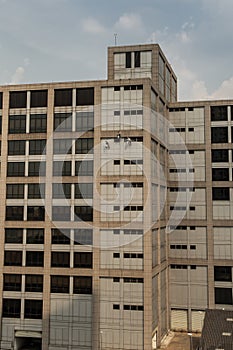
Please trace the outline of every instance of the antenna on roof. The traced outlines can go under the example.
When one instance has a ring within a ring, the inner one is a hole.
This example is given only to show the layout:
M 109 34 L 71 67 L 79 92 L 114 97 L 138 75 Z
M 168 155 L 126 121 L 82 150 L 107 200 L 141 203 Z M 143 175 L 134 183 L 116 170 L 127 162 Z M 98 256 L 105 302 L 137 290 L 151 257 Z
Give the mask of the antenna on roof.
M 114 33 L 115 45 L 116 47 L 117 45 L 117 33 Z

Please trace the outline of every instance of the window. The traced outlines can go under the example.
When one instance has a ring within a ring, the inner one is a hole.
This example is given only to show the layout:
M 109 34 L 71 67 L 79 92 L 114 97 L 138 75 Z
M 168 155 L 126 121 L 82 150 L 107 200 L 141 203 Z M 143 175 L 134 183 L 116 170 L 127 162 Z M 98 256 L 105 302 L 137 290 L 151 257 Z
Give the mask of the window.
M 120 253 L 113 253 L 113 258 L 120 258 Z
M 2 313 L 2 317 L 11 318 L 20 318 L 21 308 L 21 299 L 8 299 L 4 298 L 3 300 Z
M 94 139 L 92 138 L 80 138 L 76 141 L 75 146 L 75 152 L 76 154 L 80 154 L 93 153 L 94 141 Z
M 53 164 L 53 176 L 71 176 L 71 162 L 69 161 L 54 161 Z
M 213 168 L 212 171 L 212 180 L 215 181 L 229 181 L 229 169 L 227 168 Z
M 26 275 L 25 278 L 25 292 L 43 292 L 43 275 Z
M 227 121 L 228 117 L 227 119 L 227 106 L 211 106 L 211 121 Z
M 228 150 L 224 149 L 219 149 L 215 150 L 212 150 L 212 162 L 228 162 L 229 160 L 228 154 Z
M 231 282 L 232 282 L 232 267 L 230 266 L 215 266 L 214 269 L 214 281 Z
M 31 114 L 30 117 L 30 133 L 46 133 L 47 131 L 47 115 L 45 114 Z
M 21 277 L 23 277 L 19 274 L 4 274 L 3 279 L 3 290 L 6 291 L 21 291 Z
M 232 305 L 232 288 L 215 288 L 215 304 L 219 304 Z
M 123 308 L 124 310 L 139 311 L 143 311 L 143 305 L 124 305 Z
M 140 51 L 136 51 L 135 53 L 134 51 L 134 67 L 136 68 L 141 66 L 141 53 Z
M 42 251 L 26 251 L 26 266 L 35 267 L 43 267 L 44 265 L 44 252 Z
M 78 88 L 76 91 L 76 99 L 77 103 L 76 104 L 77 106 L 88 105 L 94 105 L 94 88 Z
M 26 108 L 27 94 L 27 92 L 25 91 L 11 91 L 10 94 L 10 108 Z
M 27 319 L 42 319 L 43 303 L 43 301 L 41 300 L 35 300 L 25 299 L 24 310 L 24 318 Z
M 213 200 L 230 200 L 230 192 L 229 188 L 225 188 L 221 187 L 223 188 L 219 187 L 221 188 L 212 188 L 212 194 Z
M 51 252 L 51 267 L 70 267 L 70 253 L 68 252 Z
M 113 304 L 113 310 L 120 310 L 120 305 L 118 304 Z
M 144 282 L 143 278 L 135 278 L 129 277 L 127 278 L 123 278 L 124 283 L 142 283 Z
M 53 229 L 51 230 L 52 238 L 52 244 L 70 244 L 70 230 L 68 229 Z
M 72 113 L 55 113 L 54 116 L 54 131 L 59 132 L 73 131 L 72 130 Z
M 77 183 L 79 184 L 75 184 L 75 198 L 81 199 L 84 198 L 93 198 L 93 184 L 91 183 Z
M 31 108 L 40 107 L 47 107 L 47 99 L 48 91 L 46 90 L 33 90 L 35 91 L 31 91 L 30 98 L 30 106 Z
M 52 220 L 57 221 L 70 221 L 70 206 L 53 206 L 52 209 Z
M 26 115 L 10 115 L 9 118 L 8 133 L 11 134 L 17 134 L 26 133 Z
M 83 112 L 77 112 L 76 115 L 76 131 L 93 131 L 94 127 L 94 112 L 87 112 L 81 111 Z
M 24 197 L 24 184 L 7 184 L 6 187 L 6 198 L 9 199 L 23 199 Z
M 32 184 L 28 184 L 28 199 L 36 199 L 45 198 L 45 184 L 34 183 Z
M 53 141 L 53 154 L 71 154 L 72 152 L 72 139 L 57 139 Z
M 126 61 L 125 62 L 125 67 L 127 68 L 131 68 L 131 52 L 126 52 L 125 57 Z
M 45 176 L 46 172 L 46 163 L 44 162 L 29 162 L 28 169 L 28 176 Z
M 9 221 L 21 221 L 23 220 L 23 216 L 24 208 L 23 206 L 7 206 L 6 209 L 6 220 Z
M 2 109 L 2 106 L 3 94 L 4 93 L 0 92 L 0 109 Z
M 44 229 L 42 228 L 28 228 L 26 234 L 26 243 L 29 244 L 44 244 Z
M 74 209 L 75 217 L 75 221 L 93 221 L 93 208 L 89 206 L 75 206 Z
M 76 161 L 75 164 L 75 176 L 93 176 L 93 161 Z
M 53 198 L 66 198 L 70 199 L 71 197 L 71 184 L 67 183 L 53 183 Z
M 5 243 L 23 243 L 23 229 L 19 228 L 6 228 L 5 231 Z
M 22 266 L 22 251 L 5 251 L 4 254 L 4 266 Z
M 55 107 L 62 106 L 72 106 L 72 89 L 55 89 L 54 94 L 54 105 Z
M 51 293 L 69 293 L 69 276 L 51 276 Z
M 114 165 L 120 165 L 120 160 L 114 160 Z
M 26 142 L 23 140 L 15 140 L 13 141 L 8 141 L 8 155 L 25 155 L 25 146 Z
M 76 294 L 92 294 L 92 277 L 84 276 L 76 276 L 78 277 L 74 277 L 73 286 L 73 293 Z
M 74 252 L 74 267 L 77 268 L 92 268 L 92 252 Z
M 45 212 L 44 207 L 40 206 L 28 206 L 27 209 L 27 220 L 30 221 L 44 221 L 45 217 Z
M 29 155 L 39 155 L 46 154 L 46 140 L 43 140 L 39 139 L 37 140 L 29 140 Z
M 228 128 L 226 127 L 212 127 L 211 130 L 211 142 L 214 143 L 228 143 Z
M 77 245 L 92 245 L 93 243 L 93 230 L 91 229 L 75 229 L 74 232 L 74 244 Z

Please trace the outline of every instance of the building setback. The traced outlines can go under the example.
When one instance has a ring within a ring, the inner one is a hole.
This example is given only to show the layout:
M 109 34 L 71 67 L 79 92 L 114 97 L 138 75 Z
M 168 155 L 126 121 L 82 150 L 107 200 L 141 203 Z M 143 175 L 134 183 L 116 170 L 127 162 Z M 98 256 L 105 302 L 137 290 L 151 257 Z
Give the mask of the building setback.
M 1 275 L 0 282 L 1 349 L 19 349 L 28 344 L 34 349 L 53 350 L 77 349 L 82 350 L 142 350 L 157 349 L 168 330 L 201 331 L 206 308 L 232 310 L 233 211 L 232 203 L 232 171 L 233 100 L 177 102 L 177 78 L 158 44 L 130 46 L 108 48 L 108 80 L 1 86 L 0 91 L 1 141 L 0 222 Z

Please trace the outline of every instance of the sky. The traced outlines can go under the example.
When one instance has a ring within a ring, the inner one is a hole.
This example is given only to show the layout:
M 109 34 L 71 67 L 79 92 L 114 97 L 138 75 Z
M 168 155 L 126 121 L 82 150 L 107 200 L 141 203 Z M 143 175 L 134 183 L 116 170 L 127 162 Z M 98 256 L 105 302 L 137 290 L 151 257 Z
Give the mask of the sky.
M 159 43 L 178 77 L 178 100 L 220 99 L 233 98 L 233 0 L 127 0 L 101 0 L 97 1 L 91 0 L 0 0 L 0 85 L 24 83 L 107 79 L 107 46 L 114 46 L 114 34 L 117 33 L 117 45 Z

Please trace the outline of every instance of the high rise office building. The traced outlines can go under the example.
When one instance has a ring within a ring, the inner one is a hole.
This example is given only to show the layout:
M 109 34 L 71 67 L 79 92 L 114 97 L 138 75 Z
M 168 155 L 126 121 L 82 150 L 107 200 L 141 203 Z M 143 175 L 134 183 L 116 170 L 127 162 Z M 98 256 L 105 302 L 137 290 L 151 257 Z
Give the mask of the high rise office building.
M 19 349 L 27 344 L 39 350 L 73 349 L 86 350 L 143 350 L 156 349 L 169 329 L 189 331 L 201 330 L 205 308 L 232 308 L 233 209 L 231 203 L 232 163 L 233 101 L 177 102 L 177 78 L 158 44 L 108 48 L 108 80 L 97 81 L 0 86 L 1 146 L 1 176 L 0 247 L 2 251 L 0 289 L 2 297 L 0 301 L 1 349 Z

